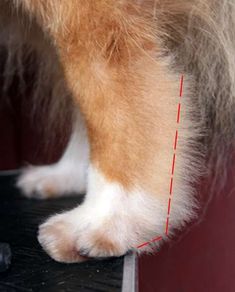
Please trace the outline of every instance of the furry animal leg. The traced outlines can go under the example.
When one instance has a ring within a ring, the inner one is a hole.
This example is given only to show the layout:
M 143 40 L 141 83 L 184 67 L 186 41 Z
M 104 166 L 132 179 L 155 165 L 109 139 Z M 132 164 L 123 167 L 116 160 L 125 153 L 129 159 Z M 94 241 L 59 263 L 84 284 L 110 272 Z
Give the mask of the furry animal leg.
M 96 257 L 119 256 L 136 247 L 142 243 L 160 235 L 166 238 L 165 231 L 169 194 L 169 184 L 171 176 L 174 138 L 177 127 L 177 118 L 179 83 L 179 77 L 168 72 L 168 62 L 160 59 L 154 63 L 150 57 L 141 55 L 130 67 L 122 67 L 122 73 L 116 80 L 112 73 L 112 69 L 104 64 L 86 64 L 87 71 L 80 73 L 79 63 L 75 75 L 79 81 L 79 95 L 73 94 L 79 103 L 86 122 L 90 146 L 90 165 L 88 175 L 87 197 L 82 205 L 69 212 L 53 216 L 40 226 L 38 239 L 42 246 L 54 260 L 65 262 L 75 262 L 84 260 L 84 257 Z M 172 201 L 171 223 L 169 229 L 169 234 L 173 232 L 174 228 L 179 228 L 193 217 L 195 205 L 189 185 L 190 176 L 185 176 L 185 169 L 191 170 L 189 161 L 186 157 L 188 139 L 192 137 L 193 131 L 189 132 L 186 126 L 190 124 L 185 113 L 188 108 L 188 100 L 184 99 L 182 103 L 181 123 L 187 125 L 183 128 L 179 127 L 180 137 L 175 168 L 174 187 L 174 197 Z M 70 74 L 70 62 L 63 63 L 68 73 L 68 79 L 73 85 L 74 79 L 74 70 Z M 104 78 L 100 80 L 100 73 Z M 140 250 L 146 251 L 147 247 Z
M 90 162 L 88 177 L 87 196 L 82 205 L 71 211 L 51 217 L 39 228 L 39 241 L 48 254 L 58 261 L 65 262 L 74 262 L 83 260 L 82 256 L 96 257 L 117 256 L 121 255 L 145 241 L 160 235 L 166 238 L 164 234 L 168 207 L 169 191 L 169 184 L 172 174 L 172 159 L 174 152 L 174 140 L 176 129 L 180 132 L 177 151 L 177 161 L 174 172 L 174 196 L 172 200 L 171 222 L 169 228 L 169 235 L 176 228 L 180 228 L 193 217 L 195 204 L 190 187 L 191 174 L 197 175 L 192 163 L 194 159 L 188 149 L 188 145 L 192 146 L 195 135 L 189 116 L 190 110 L 190 90 L 181 102 L 182 111 L 180 126 L 177 119 L 179 85 L 180 75 L 172 71 L 170 59 L 163 57 L 163 49 L 154 29 L 156 25 L 151 15 L 136 4 L 131 4 L 127 1 L 61 1 L 59 7 L 55 1 L 49 1 L 51 5 L 44 5 L 42 1 L 25 1 L 25 7 L 30 11 L 52 39 L 57 49 L 67 83 L 84 117 L 90 148 Z

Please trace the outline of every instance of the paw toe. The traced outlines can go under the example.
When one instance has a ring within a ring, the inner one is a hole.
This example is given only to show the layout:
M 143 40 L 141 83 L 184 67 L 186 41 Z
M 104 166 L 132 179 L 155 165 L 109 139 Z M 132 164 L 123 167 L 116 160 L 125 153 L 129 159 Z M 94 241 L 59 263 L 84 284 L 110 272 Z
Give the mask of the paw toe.
M 120 256 L 126 253 L 128 251 L 127 250 L 114 240 L 113 240 L 108 236 L 105 235 L 100 232 L 91 232 L 91 233 L 85 236 L 82 235 L 78 238 L 77 245 L 83 247 L 82 249 L 81 247 L 79 253 L 87 256 L 92 258 L 97 257 L 107 257 Z
M 46 252 L 55 260 L 59 262 L 71 263 L 80 262 L 87 260 L 87 258 L 83 255 L 81 255 L 76 247 L 74 238 L 73 237 L 73 233 L 70 225 L 62 221 L 57 222 L 52 224 L 46 223 L 40 226 L 39 231 L 38 240 L 41 245 Z

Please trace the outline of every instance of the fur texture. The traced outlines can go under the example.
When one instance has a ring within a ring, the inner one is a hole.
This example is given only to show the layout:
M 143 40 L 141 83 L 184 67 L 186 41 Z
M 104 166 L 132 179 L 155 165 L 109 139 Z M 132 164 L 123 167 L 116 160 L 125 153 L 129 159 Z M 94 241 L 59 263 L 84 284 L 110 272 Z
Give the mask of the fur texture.
M 97 257 L 120 255 L 154 237 L 162 235 L 164 240 L 165 219 L 167 215 L 173 146 L 175 131 L 179 132 L 174 178 L 174 192 L 169 229 L 169 236 L 176 229 L 181 228 L 195 216 L 197 205 L 193 189 L 193 185 L 201 173 L 211 169 L 211 161 L 217 158 L 216 171 L 221 165 L 220 154 L 224 155 L 232 146 L 234 140 L 235 84 L 235 37 L 233 29 L 235 20 L 235 6 L 231 0 L 194 0 L 154 0 L 132 1 L 102 0 L 98 1 L 62 0 L 20 0 L 1 2 L 1 24 L 5 29 L 1 31 L 1 46 L 7 55 L 3 74 L 5 78 L 4 92 L 10 87 L 12 74 L 18 72 L 23 89 L 24 81 L 25 54 L 33 55 L 38 65 L 34 91 L 35 103 L 40 103 L 41 95 L 48 95 L 47 107 L 51 108 L 51 120 L 58 113 L 61 121 L 67 112 L 74 114 L 74 124 L 79 123 L 80 131 L 75 126 L 71 141 L 61 161 L 54 165 L 26 171 L 20 179 L 18 184 L 28 196 L 50 197 L 74 191 L 88 190 L 84 204 L 69 212 L 52 217 L 40 227 L 39 240 L 46 251 L 57 261 L 71 262 L 84 260 L 84 256 Z M 180 74 L 185 76 L 184 96 L 181 101 L 181 113 L 180 124 L 176 123 Z M 80 146 L 76 141 L 79 132 L 83 141 Z M 69 181 L 63 182 L 67 174 L 71 174 Z M 221 173 L 215 172 L 222 184 Z M 76 121 L 78 115 L 82 117 L 83 122 Z M 147 247 L 140 250 L 148 251 Z

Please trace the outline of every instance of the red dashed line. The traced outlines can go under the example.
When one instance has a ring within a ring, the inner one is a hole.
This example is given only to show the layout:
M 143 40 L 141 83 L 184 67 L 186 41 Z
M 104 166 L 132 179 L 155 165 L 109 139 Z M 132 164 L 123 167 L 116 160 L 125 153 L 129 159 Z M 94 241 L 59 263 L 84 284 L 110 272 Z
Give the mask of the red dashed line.
M 152 242 L 156 242 L 162 240 L 162 236 L 160 236 L 154 239 L 150 241 Z
M 155 238 L 148 242 L 146 242 L 138 246 L 137 248 L 141 248 L 145 246 L 150 245 L 152 243 L 157 242 L 161 240 L 162 240 L 162 238 L 164 237 L 160 236 L 156 238 Z
M 179 103 L 178 106 L 177 119 L 177 120 L 178 125 L 180 121 L 181 107 L 181 103 Z
M 171 177 L 170 184 L 170 195 L 172 195 L 173 189 L 173 177 Z
M 174 175 L 175 165 L 176 155 L 175 152 L 173 156 L 172 169 L 172 175 Z
M 168 205 L 168 215 L 170 215 L 171 205 L 171 198 L 169 198 Z
M 184 81 L 184 77 L 182 74 L 180 84 L 180 97 L 184 96 L 183 95 L 183 87 Z
M 167 217 L 166 222 L 165 236 L 166 235 L 168 235 L 169 225 L 169 217 Z
M 178 130 L 176 130 L 174 141 L 174 151 L 172 163 L 172 175 L 170 179 L 169 198 L 168 202 L 168 206 L 166 222 L 165 231 L 165 235 L 168 235 L 169 225 L 171 209 L 172 200 L 173 190 L 173 184 L 175 167 L 176 159 L 176 153 L 178 142 Z M 149 245 L 154 242 L 157 242 L 163 239 L 163 236 L 160 236 L 142 244 L 137 247 L 138 249 Z M 180 91 L 179 95 L 180 99 L 183 95 L 183 91 L 184 77 L 182 74 L 180 82 Z M 181 110 L 181 103 L 178 103 L 177 120 L 177 124 L 181 123 L 180 122 Z
M 145 242 L 145 243 L 138 246 L 137 248 L 141 248 L 150 244 L 150 242 Z
M 175 138 L 174 149 L 175 150 L 176 150 L 178 141 L 178 130 L 176 130 Z

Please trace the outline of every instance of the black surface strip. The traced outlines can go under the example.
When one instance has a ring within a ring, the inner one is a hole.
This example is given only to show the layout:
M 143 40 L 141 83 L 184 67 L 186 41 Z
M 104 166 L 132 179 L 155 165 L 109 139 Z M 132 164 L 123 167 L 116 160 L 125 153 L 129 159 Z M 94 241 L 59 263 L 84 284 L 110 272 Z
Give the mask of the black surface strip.
M 12 251 L 12 265 L 8 271 L 0 274 L 0 292 L 24 291 L 67 292 L 86 292 L 97 291 L 104 292 L 109 291 L 113 292 L 117 291 L 121 291 L 123 267 L 123 258 L 116 258 L 100 261 L 90 261 L 79 264 L 64 264 L 58 263 L 49 258 L 41 248 L 36 239 L 38 225 L 46 219 L 50 215 L 73 208 L 82 201 L 82 197 L 61 198 L 61 199 L 41 201 L 24 199 L 13 186 L 16 177 L 0 177 L 0 242 L 7 242 L 11 245 Z

